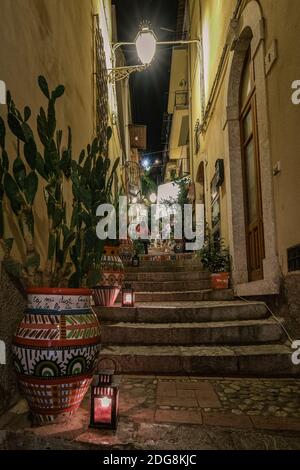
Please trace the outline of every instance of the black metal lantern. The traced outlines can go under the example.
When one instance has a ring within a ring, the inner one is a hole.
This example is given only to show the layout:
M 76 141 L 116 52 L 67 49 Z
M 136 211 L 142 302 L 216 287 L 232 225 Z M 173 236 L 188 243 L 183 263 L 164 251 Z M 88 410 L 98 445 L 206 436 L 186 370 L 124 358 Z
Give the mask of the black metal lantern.
M 96 428 L 117 430 L 119 408 L 119 386 L 118 382 L 114 376 L 115 370 L 103 370 L 105 369 L 99 371 L 97 375 L 95 375 L 91 386 L 91 406 L 90 427 Z
M 136 254 L 135 254 L 132 259 L 132 267 L 139 267 L 140 263 L 139 256 Z
M 135 294 L 134 289 L 131 287 L 132 286 L 127 284 L 122 290 L 122 307 L 134 307 L 135 301 Z

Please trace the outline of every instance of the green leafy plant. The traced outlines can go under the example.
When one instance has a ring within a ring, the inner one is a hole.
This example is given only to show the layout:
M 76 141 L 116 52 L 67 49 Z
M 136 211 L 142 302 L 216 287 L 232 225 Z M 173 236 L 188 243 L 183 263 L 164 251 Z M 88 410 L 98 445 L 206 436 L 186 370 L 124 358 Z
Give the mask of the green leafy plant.
M 204 245 L 199 254 L 203 267 L 207 269 L 212 273 L 229 272 L 230 270 L 230 254 L 229 250 L 225 245 L 223 239 L 216 241 L 209 230 Z
M 76 233 L 75 242 L 71 249 L 71 256 L 75 269 L 69 281 L 69 287 L 76 287 L 84 285 L 95 286 L 99 281 L 101 276 L 100 263 L 105 241 L 98 239 L 96 233 L 97 218 L 96 212 L 99 205 L 105 203 L 112 203 L 112 189 L 113 179 L 119 162 L 118 158 L 110 171 L 110 160 L 106 157 L 102 155 L 103 145 L 96 137 L 92 144 L 87 146 L 87 149 L 82 151 L 79 157 L 78 161 L 72 161 L 72 168 L 71 175 L 73 194 L 73 211 L 71 223 L 72 230 Z M 111 128 L 108 128 L 107 135 L 107 140 L 110 140 L 112 133 Z
M 16 158 L 9 157 L 6 148 L 6 139 L 7 135 L 4 120 L 0 119 L 0 244 L 4 252 L 3 261 L 4 266 L 10 275 L 21 281 L 24 286 L 43 286 L 54 287 L 71 285 L 75 287 L 89 283 L 87 279 L 92 268 L 98 268 L 98 260 L 101 255 L 101 245 L 96 236 L 96 224 L 95 211 L 97 206 L 103 202 L 109 202 L 113 178 L 118 162 L 116 162 L 109 176 L 110 159 L 102 156 L 102 146 L 96 138 L 87 148 L 87 152 L 81 151 L 78 162 L 72 159 L 72 133 L 69 127 L 65 146 L 63 143 L 63 131 L 57 129 L 56 112 L 56 101 L 64 95 L 64 86 L 60 85 L 50 92 L 46 78 L 39 76 L 38 81 L 39 88 L 47 100 L 47 108 L 41 107 L 37 119 L 37 140 L 30 124 L 31 110 L 27 105 L 22 113 L 17 108 L 8 91 L 7 98 L 7 124 L 16 141 Z M 22 258 L 22 247 L 17 247 L 22 260 L 17 260 L 11 255 L 14 241 L 12 238 L 5 238 L 4 201 L 6 196 L 25 246 L 25 254 Z M 47 258 L 45 264 L 41 265 L 42 257 L 38 250 L 36 240 L 36 226 L 37 220 L 41 223 L 36 214 L 35 202 L 39 187 L 44 193 L 45 212 L 47 216 L 47 227 L 39 227 L 45 238 L 47 246 Z M 72 219 L 67 219 L 67 202 L 64 197 L 64 183 L 71 178 L 74 198 Z M 112 130 L 108 130 L 109 138 Z

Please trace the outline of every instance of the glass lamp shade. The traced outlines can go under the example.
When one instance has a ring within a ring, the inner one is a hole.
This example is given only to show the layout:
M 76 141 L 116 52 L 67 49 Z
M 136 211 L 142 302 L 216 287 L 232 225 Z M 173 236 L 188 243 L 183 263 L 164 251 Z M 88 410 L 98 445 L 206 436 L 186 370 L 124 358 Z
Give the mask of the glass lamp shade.
M 122 289 L 122 307 L 134 307 L 135 299 L 135 294 L 134 289 L 133 289 L 130 287 L 126 287 Z
M 94 378 L 94 381 L 91 387 L 91 408 L 90 427 L 111 429 L 115 430 L 117 428 L 119 409 L 119 387 L 117 381 L 115 381 L 111 374 L 102 373 L 102 374 Z
M 138 56 L 143 65 L 147 65 L 151 63 L 154 57 L 156 50 L 157 39 L 154 33 L 148 26 L 143 26 L 139 32 L 135 41 Z

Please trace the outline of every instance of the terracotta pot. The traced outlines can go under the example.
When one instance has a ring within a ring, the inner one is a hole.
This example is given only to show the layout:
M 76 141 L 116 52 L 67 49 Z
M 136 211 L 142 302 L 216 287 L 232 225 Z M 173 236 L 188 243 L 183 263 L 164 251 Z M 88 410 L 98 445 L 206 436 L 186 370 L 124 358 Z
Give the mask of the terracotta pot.
M 229 278 L 230 274 L 229 273 L 225 273 L 221 272 L 223 273 L 217 273 L 211 274 L 211 285 L 213 289 L 228 289 L 229 283 Z
M 28 306 L 14 336 L 12 349 L 20 387 L 29 404 L 35 423 L 44 424 L 63 421 L 70 417 L 78 408 L 91 383 L 100 348 L 100 326 L 97 319 L 90 306 L 90 289 L 31 288 L 27 290 Z
M 105 246 L 100 265 L 101 271 L 101 278 L 98 286 L 95 287 L 93 291 L 93 298 L 96 306 L 113 306 L 122 287 L 124 280 L 124 267 L 121 259 L 119 256 L 119 249 L 115 246 Z

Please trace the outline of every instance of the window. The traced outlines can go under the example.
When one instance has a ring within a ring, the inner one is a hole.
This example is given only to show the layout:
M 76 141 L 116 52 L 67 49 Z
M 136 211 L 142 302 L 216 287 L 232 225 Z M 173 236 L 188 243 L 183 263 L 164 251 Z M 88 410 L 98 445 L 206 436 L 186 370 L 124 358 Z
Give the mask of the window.
M 291 272 L 297 271 L 300 270 L 300 245 L 298 245 L 288 249 L 288 271 Z

